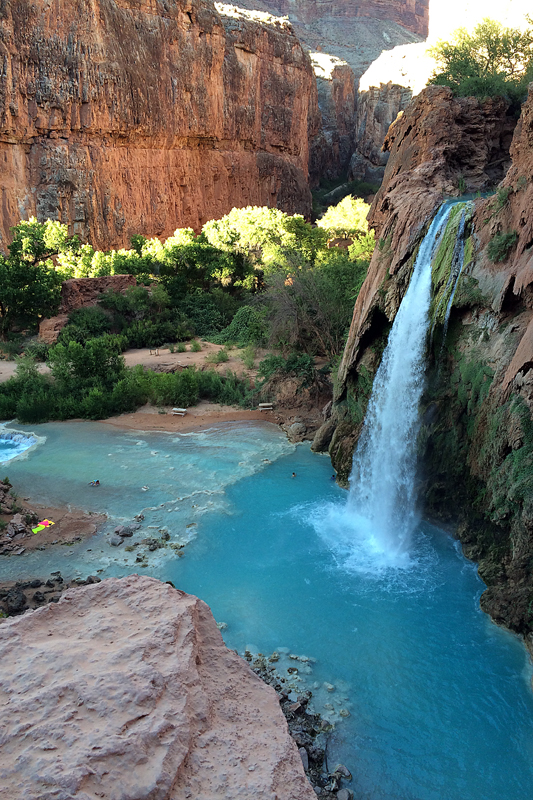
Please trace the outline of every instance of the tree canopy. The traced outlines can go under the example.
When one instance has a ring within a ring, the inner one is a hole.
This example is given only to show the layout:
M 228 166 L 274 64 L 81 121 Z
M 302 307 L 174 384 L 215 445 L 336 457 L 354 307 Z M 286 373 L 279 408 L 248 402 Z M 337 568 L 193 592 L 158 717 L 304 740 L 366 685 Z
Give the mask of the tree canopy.
M 329 207 L 321 219 L 317 220 L 317 225 L 327 232 L 328 236 L 332 236 L 344 238 L 352 238 L 364 236 L 368 233 L 367 215 L 369 210 L 369 205 L 362 199 L 347 195 L 337 205 Z
M 429 83 L 451 87 L 458 96 L 474 96 L 482 98 L 492 96 L 506 96 L 515 102 L 521 102 L 526 93 L 528 84 L 533 78 L 533 20 L 529 17 L 525 17 L 529 25 L 523 30 L 505 27 L 496 21 L 486 18 L 474 28 L 471 34 L 464 28 L 457 29 L 449 42 L 441 40 L 427 52 L 437 61 L 437 68 L 431 78 Z
M 21 330 L 35 323 L 39 318 L 54 315 L 59 305 L 61 283 L 65 276 L 56 270 L 53 260 L 60 252 L 67 252 L 78 246 L 78 240 L 74 237 L 68 237 L 66 226 L 51 220 L 39 224 L 34 217 L 21 222 L 12 229 L 13 237 L 7 257 L 0 255 L 0 337 L 5 338 L 9 331 L 16 329 Z

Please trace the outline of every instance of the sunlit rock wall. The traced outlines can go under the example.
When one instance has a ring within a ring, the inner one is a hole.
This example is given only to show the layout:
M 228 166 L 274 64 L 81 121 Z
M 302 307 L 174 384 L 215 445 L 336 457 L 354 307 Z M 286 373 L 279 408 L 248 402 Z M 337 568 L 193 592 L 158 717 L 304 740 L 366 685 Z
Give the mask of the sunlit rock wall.
M 316 86 L 309 59 L 288 24 L 280 20 L 260 21 L 231 10 L 219 13 L 209 0 L 53 0 L 39 5 L 28 0 L 8 1 L 0 5 L 0 44 L 3 66 L 0 84 L 0 174 L 2 193 L 0 232 L 5 246 L 10 226 L 32 214 L 68 222 L 72 230 L 99 247 L 126 245 L 132 233 L 166 236 L 182 225 L 198 229 L 205 221 L 247 204 L 276 206 L 290 212 L 310 213 L 311 199 L 307 183 L 309 138 L 318 128 Z

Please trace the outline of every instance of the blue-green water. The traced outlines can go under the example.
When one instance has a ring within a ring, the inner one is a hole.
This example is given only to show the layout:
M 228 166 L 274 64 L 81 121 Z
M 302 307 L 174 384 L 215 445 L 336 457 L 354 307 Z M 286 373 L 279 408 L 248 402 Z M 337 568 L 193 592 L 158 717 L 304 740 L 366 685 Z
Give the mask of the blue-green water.
M 307 446 L 291 447 L 273 426 L 220 426 L 207 433 L 185 437 L 157 434 L 127 434 L 97 423 L 39 426 L 37 432 L 48 440 L 5 469 L 17 488 L 35 498 L 109 511 L 122 520 L 143 510 L 146 526 L 164 521 L 174 540 L 185 535 L 189 524 L 197 533 L 180 559 L 170 550 L 157 551 L 152 565 L 144 570 L 206 600 L 217 620 L 228 625 L 223 634 L 228 645 L 242 651 L 247 645 L 266 654 L 280 648 L 316 659 L 309 674 L 307 665 L 296 661 L 306 685 L 315 686 L 319 705 L 327 701 L 336 720 L 340 706 L 351 714 L 337 723 L 329 761 L 343 760 L 353 770 L 355 796 L 367 800 L 520 800 L 530 795 L 533 778 L 533 699 L 529 661 L 521 642 L 493 625 L 478 607 L 483 587 L 474 567 L 462 557 L 455 542 L 437 528 L 422 524 L 415 536 L 407 569 L 373 571 L 371 560 L 357 564 L 349 544 L 328 522 L 336 506 L 344 508 L 346 494 L 332 482 L 329 459 L 312 454 Z M 39 565 L 68 574 L 87 574 L 105 566 L 101 576 L 141 570 L 123 562 L 129 555 L 108 546 L 104 534 L 73 548 L 57 547 L 31 557 L 13 557 L 0 562 L 3 573 L 40 574 Z M 86 484 L 97 477 L 103 485 L 95 491 Z M 336 687 L 331 693 L 323 689 L 326 681 Z
M 0 423 L 0 466 L 2 466 L 12 459 L 20 456 L 27 450 L 37 444 L 37 438 L 33 436 L 26 436 L 22 434 L 6 430 L 5 424 Z

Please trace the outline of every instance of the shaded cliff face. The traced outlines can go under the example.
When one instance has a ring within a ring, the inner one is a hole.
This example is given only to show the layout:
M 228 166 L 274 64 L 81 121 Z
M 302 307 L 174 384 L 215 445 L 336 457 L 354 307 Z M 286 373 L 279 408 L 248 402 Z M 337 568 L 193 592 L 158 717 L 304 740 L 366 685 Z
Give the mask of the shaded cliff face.
M 357 149 L 351 156 L 348 173 L 348 180 L 363 180 L 380 184 L 383 179 L 385 167 L 388 160 L 388 152 L 383 150 L 382 146 L 390 126 L 397 116 L 410 102 L 412 94 L 408 88 L 388 82 L 377 87 L 373 86 L 363 92 L 359 92 L 355 124 L 355 141 Z
M 523 635 L 533 649 L 533 225 L 533 95 L 531 91 L 515 131 L 511 147 L 512 165 L 492 196 L 477 200 L 466 226 L 464 265 L 452 307 L 448 332 L 443 342 L 443 307 L 437 300 L 447 295 L 459 214 L 453 215 L 441 243 L 443 256 L 432 272 L 434 300 L 430 314 L 433 328 L 419 448 L 422 460 L 420 495 L 426 513 L 455 524 L 466 554 L 479 562 L 479 570 L 488 587 L 480 604 L 496 621 Z M 353 320 L 336 387 L 336 401 L 330 428 L 332 458 L 342 480 L 347 480 L 353 452 L 387 334 L 406 290 L 418 244 L 443 195 L 486 186 L 507 161 L 506 148 L 511 124 L 502 105 L 478 103 L 472 99 L 454 100 L 445 89 L 434 87 L 422 93 L 391 128 L 386 144 L 391 151 L 384 182 L 370 212 L 379 240 L 367 278 L 356 303 Z
M 333 180 L 346 173 L 355 145 L 355 135 L 354 122 L 357 104 L 357 89 L 354 73 L 347 63 L 326 54 L 313 53 L 311 57 L 316 77 L 318 93 L 318 103 L 321 116 L 321 127 L 319 132 L 310 143 L 309 173 L 311 185 L 318 185 L 321 178 Z
M 10 226 L 33 213 L 71 223 L 74 231 L 100 248 L 125 245 L 133 232 L 166 237 L 178 227 L 200 228 L 205 221 L 247 204 L 276 206 L 293 213 L 309 214 L 311 201 L 307 184 L 308 136 L 316 131 L 319 123 L 315 82 L 310 62 L 288 24 L 281 21 L 258 22 L 232 11 L 220 15 L 208 0 L 161 2 L 154 0 L 95 0 L 90 4 L 76 0 L 56 0 L 41 5 L 22 0 L 1 4 L 1 47 L 4 66 L 0 98 L 0 135 L 2 195 L 1 235 L 5 243 Z
M 390 116 L 385 127 L 381 107 L 376 111 L 379 121 L 371 118 L 369 102 L 365 104 L 364 115 L 356 120 L 357 84 L 362 75 L 381 54 L 397 46 L 420 42 L 427 34 L 429 13 L 428 2 L 387 0 L 330 2 L 323 3 L 314 0 L 239 0 L 239 4 L 247 8 L 288 15 L 297 35 L 305 47 L 311 52 L 318 84 L 319 102 L 323 123 L 319 135 L 310 141 L 310 179 L 315 186 L 323 177 L 331 181 L 346 176 L 352 154 L 355 150 L 357 137 L 365 120 L 370 124 L 360 152 L 364 153 L 371 135 L 375 135 L 373 147 L 380 149 L 388 126 L 402 106 L 394 107 L 395 93 L 385 100 L 383 89 L 379 91 L 390 109 Z M 359 172 L 354 161 L 351 176 L 360 178 L 362 157 L 359 153 Z M 324 61 L 338 61 L 339 70 L 325 68 Z M 340 107 L 339 98 L 348 101 L 355 86 L 354 102 Z M 370 169 L 385 163 L 381 160 L 372 164 L 363 156 Z M 380 180 L 383 172 L 379 171 L 365 177 Z M 387 77 L 382 82 L 386 85 L 391 78 Z

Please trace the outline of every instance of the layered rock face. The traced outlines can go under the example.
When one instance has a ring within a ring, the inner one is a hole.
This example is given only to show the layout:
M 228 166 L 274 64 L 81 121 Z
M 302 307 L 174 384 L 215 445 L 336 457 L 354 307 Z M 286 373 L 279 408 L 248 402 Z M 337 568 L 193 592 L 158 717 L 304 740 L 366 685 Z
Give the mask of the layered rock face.
M 466 554 L 479 562 L 479 571 L 488 586 L 481 605 L 498 622 L 523 635 L 533 650 L 533 577 L 531 570 L 533 551 L 533 94 L 531 90 L 511 144 L 512 165 L 491 198 L 477 200 L 471 221 L 467 225 L 464 267 L 453 303 L 446 338 L 434 304 L 431 314 L 434 328 L 428 362 L 428 383 L 423 405 L 423 424 L 420 445 L 423 455 L 420 494 L 426 513 L 455 524 Z M 391 150 L 384 181 L 369 214 L 379 240 L 366 280 L 355 304 L 352 325 L 340 368 L 332 419 L 317 433 L 316 449 L 328 448 L 342 481 L 347 479 L 372 384 L 389 330 L 407 288 L 418 245 L 443 197 L 488 187 L 508 162 L 507 145 L 513 123 L 498 102 L 481 103 L 469 98 L 454 100 L 447 89 L 431 87 L 420 94 L 391 128 L 385 145 Z M 451 266 L 445 261 L 433 271 L 433 292 L 445 292 Z M 455 236 L 451 227 L 442 240 Z
M 390 126 L 400 111 L 406 107 L 412 98 L 411 90 L 400 85 L 389 82 L 378 87 L 371 86 L 367 91 L 359 93 L 355 125 L 355 148 L 349 161 L 348 180 L 360 180 L 380 184 L 383 179 L 385 167 L 388 160 L 388 152 L 384 150 L 382 146 Z
M 287 14 L 296 33 L 306 48 L 310 50 L 317 78 L 322 125 L 320 134 L 310 141 L 310 178 L 313 186 L 323 178 L 334 180 L 347 174 L 352 154 L 357 150 L 360 164 L 367 160 L 366 150 L 370 136 L 375 134 L 371 147 L 380 149 L 388 126 L 401 107 L 382 115 L 382 103 L 375 113 L 382 123 L 373 121 L 369 115 L 370 103 L 365 104 L 363 115 L 357 117 L 357 82 L 382 52 L 410 43 L 417 43 L 427 35 L 429 15 L 428 2 L 398 2 L 391 0 L 368 2 L 357 0 L 321 3 L 310 0 L 240 0 L 241 6 L 266 12 Z M 370 170 L 377 166 L 378 171 L 362 177 L 381 180 L 384 160 L 381 156 L 374 164 L 368 161 Z M 366 119 L 370 122 L 360 149 L 357 138 Z M 357 170 L 354 162 L 349 178 L 361 178 L 361 165 Z M 394 101 L 394 91 L 385 101 L 392 109 Z M 349 102 L 354 87 L 354 102 Z M 345 101 L 339 108 L 339 96 Z M 383 82 L 387 84 L 391 80 L 387 76 Z M 390 117 L 385 127 L 386 116 Z M 381 100 L 385 99 L 381 89 Z
M 60 800 L 105 797 L 111 800 L 164 800 L 242 798 L 292 800 L 312 800 L 315 795 L 304 774 L 300 755 L 289 734 L 275 691 L 261 681 L 241 658 L 226 648 L 208 607 L 201 601 L 152 578 L 132 576 L 67 590 L 58 602 L 9 620 L 0 626 L 0 649 L 3 665 L 1 686 L 3 739 L 0 781 L 4 795 L 12 800 L 51 797 Z
M 326 54 L 313 53 L 311 57 L 317 81 L 318 99 L 322 122 L 320 131 L 311 143 L 309 169 L 311 185 L 318 185 L 321 178 L 334 180 L 346 171 L 355 146 L 355 135 L 354 122 L 357 105 L 357 87 L 353 71 L 346 62 Z
M 134 232 L 165 237 L 183 225 L 199 229 L 206 220 L 224 215 L 234 206 L 257 205 L 277 206 L 289 212 L 309 214 L 311 201 L 307 183 L 308 137 L 318 130 L 316 87 L 311 65 L 288 23 L 278 20 L 258 21 L 224 6 L 220 14 L 209 0 L 97 0 L 89 4 L 80 0 L 58 0 L 42 4 L 23 0 L 1 4 L 3 74 L 0 97 L 0 135 L 2 195 L 1 235 L 5 245 L 10 227 L 31 214 L 72 223 L 72 230 L 101 249 L 125 245 Z
M 429 0 L 345 0 L 325 2 L 317 0 L 268 0 L 268 5 L 281 14 L 291 15 L 303 23 L 310 23 L 325 17 L 339 17 L 344 19 L 367 18 L 392 21 L 421 36 L 427 36 L 429 24 Z

